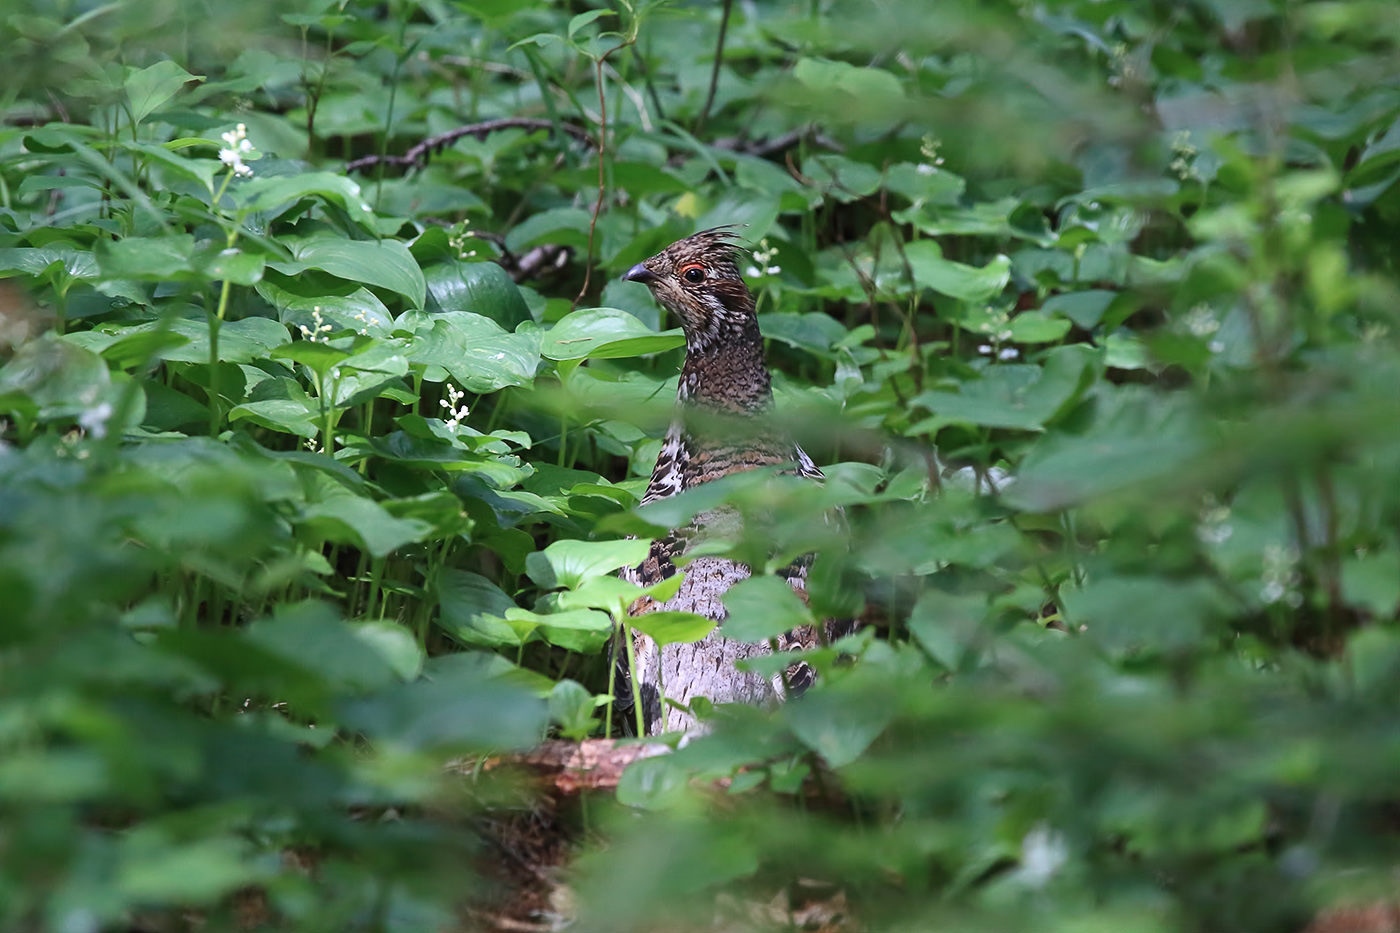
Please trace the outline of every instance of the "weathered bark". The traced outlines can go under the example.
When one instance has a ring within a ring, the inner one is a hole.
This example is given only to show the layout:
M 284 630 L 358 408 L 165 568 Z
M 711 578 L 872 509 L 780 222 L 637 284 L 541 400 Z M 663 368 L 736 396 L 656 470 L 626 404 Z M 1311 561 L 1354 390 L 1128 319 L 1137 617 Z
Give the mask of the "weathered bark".
M 692 612 L 720 621 L 720 625 L 700 642 L 668 645 L 661 649 L 650 639 L 638 634 L 635 646 L 643 714 L 648 736 L 678 730 L 694 736 L 704 729 L 692 716 L 670 704 L 663 703 L 663 697 L 687 706 L 696 697 L 705 697 L 713 703 L 740 703 L 762 706 L 782 701 L 785 693 L 782 674 L 771 677 L 739 669 L 737 662 L 772 653 L 769 645 L 742 642 L 723 636 L 723 621 L 728 614 L 721 600 L 730 587 L 751 575 L 748 567 L 724 558 L 704 557 L 695 559 L 685 566 L 686 578 L 677 594 L 660 606 L 658 610 Z M 803 581 L 795 577 L 789 582 L 801 592 Z

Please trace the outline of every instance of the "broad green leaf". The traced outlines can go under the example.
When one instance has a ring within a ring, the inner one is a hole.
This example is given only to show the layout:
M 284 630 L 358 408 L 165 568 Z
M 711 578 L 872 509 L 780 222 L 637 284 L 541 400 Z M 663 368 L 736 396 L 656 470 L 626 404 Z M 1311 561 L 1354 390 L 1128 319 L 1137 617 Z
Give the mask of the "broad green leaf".
M 762 643 L 801 626 L 815 623 L 811 613 L 791 585 L 783 578 L 772 576 L 757 576 L 738 582 L 721 599 L 729 613 L 722 626 L 726 637 L 750 643 Z
M 336 282 L 335 287 L 327 288 L 320 282 L 309 281 L 314 277 L 289 278 L 278 275 L 276 281 L 267 277 L 256 283 L 256 292 L 277 310 L 280 321 L 296 330 L 300 326 L 315 328 L 314 313 L 319 313 L 323 323 L 330 323 L 335 330 L 367 331 L 375 335 L 387 335 L 392 327 L 392 318 L 382 301 L 369 289 L 349 283 Z
M 1205 580 L 1179 581 L 1153 576 L 1112 576 L 1101 579 L 1091 579 L 1083 587 L 1065 586 L 1060 588 L 1060 599 L 1065 611 L 1067 625 L 1116 656 L 1144 650 L 1152 652 L 1186 650 L 1197 644 L 1213 621 L 1221 616 L 1227 607 L 1227 595 Z
M 603 16 L 614 15 L 614 11 L 606 9 L 596 9 L 575 15 L 570 19 L 567 30 L 568 37 L 572 39 L 579 30 Z
M 353 636 L 369 647 L 388 665 L 402 681 L 412 681 L 418 677 L 424 665 L 424 654 L 414 635 L 402 625 L 386 620 L 359 622 L 351 626 Z
M 506 386 L 529 384 L 539 363 L 540 337 L 538 331 L 522 329 L 520 333 L 508 334 L 489 318 L 464 312 L 436 315 L 413 315 L 410 326 L 415 330 L 404 353 L 411 363 L 440 368 L 465 390 L 481 393 L 494 391 Z M 402 329 L 411 319 L 403 316 L 397 324 Z
M 904 251 L 917 285 L 962 300 L 975 303 L 987 302 L 1002 292 L 1009 280 L 1011 263 L 1008 257 L 1000 254 L 984 267 L 972 266 L 944 259 L 936 242 L 925 239 L 908 244 Z
M 36 276 L 43 276 L 55 267 L 65 277 L 71 279 L 95 279 L 102 273 L 92 252 L 61 243 L 57 243 L 41 248 L 0 248 L 0 278 L 8 277 L 16 272 Z
M 350 701 L 342 705 L 341 718 L 347 726 L 364 734 L 375 745 L 416 750 L 502 750 L 530 748 L 540 740 L 548 723 L 547 704 L 524 688 L 513 685 L 503 679 L 487 677 L 485 663 L 460 663 L 452 665 L 430 665 L 427 678 L 389 688 L 376 696 Z
M 324 172 L 306 172 L 294 175 L 260 176 L 247 180 L 235 188 L 236 202 L 243 210 L 265 212 L 279 212 L 304 197 L 320 197 L 343 209 L 352 220 L 366 225 L 372 218 L 372 209 L 363 199 L 360 186 L 345 176 Z M 377 284 L 373 279 L 360 279 L 354 275 L 341 275 L 345 278 Z M 326 268 L 308 260 L 306 264 Z M 395 286 L 386 284 L 385 287 L 398 290 Z M 332 274 L 342 274 L 328 268 Z
M 550 719 L 559 726 L 561 736 L 578 741 L 587 738 L 598 725 L 594 714 L 597 704 L 597 698 L 578 682 L 566 678 L 554 685 L 548 696 Z
M 438 574 L 436 584 L 439 609 L 438 624 L 451 635 L 466 644 L 493 646 L 522 644 L 516 629 L 502 621 L 506 611 L 517 608 L 514 601 L 494 584 L 480 575 L 447 567 Z
M 1062 314 L 1082 329 L 1091 330 L 1097 325 L 1116 296 L 1115 291 L 1091 290 L 1066 293 L 1052 296 L 1046 300 L 1041 309 L 1046 314 Z
M 1093 377 L 1096 354 L 1081 344 L 1053 349 L 1047 354 L 1043 366 L 1012 364 L 987 367 L 980 378 L 962 384 L 960 392 L 930 391 L 915 397 L 912 402 L 935 413 L 935 423 L 967 423 L 991 427 L 1038 430 L 1079 398 Z M 928 425 L 918 425 L 916 429 L 926 429 Z
M 539 585 L 548 589 L 561 588 L 576 588 L 589 579 L 611 573 L 621 567 L 640 563 L 650 551 L 651 542 L 644 539 L 626 539 L 602 541 L 589 541 L 574 539 L 564 539 L 553 543 L 543 550 L 530 555 L 526 563 L 528 576 Z
M 436 306 L 429 305 L 429 311 L 468 312 L 488 317 L 509 332 L 532 318 L 518 286 L 498 263 L 487 261 L 453 261 L 433 263 L 424 270 L 429 296 Z
M 654 611 L 630 618 L 626 621 L 634 629 L 648 636 L 659 645 L 697 642 L 703 640 L 718 624 L 707 617 L 688 612 L 668 611 Z
M 375 557 L 382 557 L 399 547 L 420 540 L 433 530 L 429 524 L 420 520 L 395 518 L 374 500 L 349 494 L 332 496 L 320 502 L 309 503 L 301 508 L 299 526 L 302 531 L 316 539 L 346 542 L 363 548 Z
M 102 273 L 107 278 L 146 280 L 165 280 L 182 277 L 195 273 L 195 242 L 193 236 L 186 233 L 155 237 L 126 237 L 112 242 L 100 241 L 94 251 Z
M 1031 310 L 1016 315 L 1010 322 L 1011 338 L 1014 342 L 1025 344 L 1050 343 L 1061 339 L 1069 332 L 1071 324 L 1069 320 L 1050 318 L 1046 312 Z
M 102 349 L 101 356 L 122 368 L 131 368 L 164 358 L 168 358 L 170 350 L 187 344 L 191 341 L 187 335 L 157 329 L 144 331 L 129 331 Z
M 138 124 L 169 100 L 188 82 L 205 80 L 203 76 L 192 75 L 172 61 L 162 60 L 148 67 L 129 73 L 124 83 L 124 87 L 133 112 L 133 119 Z
M 596 308 L 573 312 L 562 319 L 544 335 L 540 351 L 542 356 L 556 360 L 570 360 L 590 358 L 607 359 L 637 356 L 676 348 L 684 345 L 684 337 L 679 329 L 660 333 L 651 330 L 635 317 L 624 311 L 608 308 Z
M 268 355 L 272 358 L 290 360 L 307 366 L 319 375 L 323 375 L 337 364 L 347 359 L 351 351 L 316 340 L 304 339 L 285 344 L 276 348 Z
M 587 609 L 576 609 L 552 613 L 537 613 L 522 609 L 507 610 L 506 620 L 526 623 L 537 628 L 542 637 L 549 643 L 575 652 L 590 654 L 599 651 L 611 636 L 613 629 L 611 617 L 605 613 Z
M 293 664 L 301 665 L 327 681 L 335 691 L 361 692 L 386 687 L 397 680 L 393 669 L 377 650 L 356 635 L 355 629 L 340 620 L 329 606 L 313 601 L 280 606 L 272 618 L 255 622 L 248 630 L 248 639 Z
M 106 363 L 97 353 L 52 336 L 47 336 L 22 344 L 0 370 L 0 410 L 23 397 L 35 406 L 39 417 L 44 420 L 77 418 L 104 405 L 112 406 L 112 380 Z
M 225 362 L 244 363 L 267 356 L 272 349 L 290 342 L 292 338 L 285 327 L 272 319 L 250 317 L 235 321 L 225 321 L 220 325 L 218 359 Z M 210 335 L 207 320 L 178 318 L 165 324 L 153 322 L 126 329 L 125 334 L 133 334 L 164 330 L 187 338 L 189 342 L 181 346 L 173 346 L 162 353 L 163 359 L 180 362 L 209 363 Z
M 186 158 L 174 153 L 167 146 L 123 140 L 120 144 L 126 150 L 141 155 L 161 168 L 201 185 L 204 189 L 212 194 L 215 189 L 214 180 L 217 173 L 223 168 L 222 164 L 211 159 Z
M 231 423 L 246 419 L 265 427 L 306 438 L 316 437 L 321 431 L 321 414 L 314 400 L 304 398 L 279 398 L 257 399 L 242 403 L 230 409 L 227 416 Z
M 888 697 L 881 695 L 882 691 L 868 690 L 862 692 L 816 689 L 803 696 L 801 702 L 790 704 L 783 712 L 793 731 L 804 744 L 821 755 L 832 768 L 840 768 L 855 762 L 894 719 L 894 710 Z
M 1137 485 L 1162 483 L 1197 461 L 1206 447 L 1188 413 L 1150 400 L 1137 393 L 1119 389 L 1116 409 L 1085 435 L 1049 435 L 1028 453 L 1017 475 L 1016 483 L 1002 493 L 1002 499 L 1015 508 L 1036 512 L 1053 511 L 1096 497 L 1108 496 Z
M 253 883 L 267 879 L 272 873 L 253 858 L 253 848 L 245 838 L 231 835 L 213 835 L 186 841 L 168 837 L 160 830 L 146 825 L 120 837 L 120 854 L 116 856 L 117 871 L 115 881 L 116 891 L 133 903 L 151 903 L 170 902 L 194 905 L 211 903 Z
M 295 262 L 271 262 L 268 266 L 286 275 L 294 275 L 308 268 L 316 268 L 346 280 L 381 287 L 398 293 L 406 298 L 412 308 L 422 308 L 425 299 L 426 284 L 421 270 L 404 244 L 393 240 L 368 241 L 343 239 L 334 237 L 321 237 L 292 244 Z

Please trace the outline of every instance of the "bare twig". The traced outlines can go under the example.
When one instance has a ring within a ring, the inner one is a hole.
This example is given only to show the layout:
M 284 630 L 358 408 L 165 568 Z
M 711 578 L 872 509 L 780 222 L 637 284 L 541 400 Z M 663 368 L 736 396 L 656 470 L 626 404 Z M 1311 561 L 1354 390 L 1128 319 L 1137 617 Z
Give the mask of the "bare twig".
M 628 39 L 604 53 L 595 60 L 595 78 L 599 102 L 599 125 L 597 145 L 598 155 L 598 194 L 590 221 L 587 255 L 585 261 L 585 273 L 582 285 L 571 306 L 571 312 L 585 296 L 590 283 L 595 242 L 596 224 L 604 202 L 606 191 L 605 161 L 606 149 L 607 115 L 604 82 L 604 68 L 608 58 L 615 52 L 635 42 L 635 31 Z
M 723 0 L 723 5 L 716 47 L 713 59 L 711 75 L 706 99 L 694 127 L 693 133 L 697 135 L 703 130 L 716 94 L 719 73 L 728 25 L 732 7 L 732 0 Z
M 360 171 L 380 164 L 405 167 L 422 167 L 428 156 L 459 139 L 470 135 L 482 140 L 491 133 L 499 130 L 515 128 L 533 130 L 554 130 L 554 124 L 549 120 L 537 118 L 511 117 L 485 121 L 467 125 L 424 139 L 400 155 L 385 155 L 371 154 L 347 163 L 344 170 L 348 173 Z M 587 131 L 571 124 L 561 123 L 560 128 L 569 135 L 583 142 L 593 142 Z

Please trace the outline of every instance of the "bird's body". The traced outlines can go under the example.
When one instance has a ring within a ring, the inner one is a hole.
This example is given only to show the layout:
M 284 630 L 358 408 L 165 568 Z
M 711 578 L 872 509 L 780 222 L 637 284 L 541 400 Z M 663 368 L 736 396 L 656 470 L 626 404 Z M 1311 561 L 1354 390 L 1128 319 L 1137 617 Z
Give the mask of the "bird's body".
M 653 502 L 743 470 L 780 465 L 804 477 L 819 479 L 823 475 L 804 451 L 763 417 L 772 407 L 771 378 L 765 362 L 753 297 L 737 271 L 731 234 L 721 229 L 705 231 L 677 242 L 631 270 L 625 278 L 647 284 L 661 304 L 680 318 L 686 338 L 686 356 L 678 387 L 677 414 L 665 438 L 642 503 Z M 663 696 L 686 706 L 698 696 L 714 702 L 768 703 L 784 696 L 783 679 L 735 669 L 739 660 L 769 653 L 771 647 L 728 639 L 719 626 L 701 642 L 660 647 L 641 635 L 635 645 L 643 711 L 648 733 L 694 730 L 694 718 L 662 701 Z M 632 607 L 632 615 L 658 610 L 694 612 L 722 623 L 727 614 L 721 599 L 728 589 L 751 574 L 749 566 L 727 558 L 703 556 L 687 562 L 681 589 L 663 604 L 644 598 Z M 644 563 L 621 572 L 625 578 L 642 585 L 655 584 L 675 573 L 677 559 L 696 535 L 736 518 L 724 510 L 697 515 L 691 525 L 656 541 Z M 816 640 L 813 632 L 799 629 L 779 639 L 779 648 L 810 646 Z M 785 574 L 795 589 L 805 591 L 806 563 L 798 563 Z

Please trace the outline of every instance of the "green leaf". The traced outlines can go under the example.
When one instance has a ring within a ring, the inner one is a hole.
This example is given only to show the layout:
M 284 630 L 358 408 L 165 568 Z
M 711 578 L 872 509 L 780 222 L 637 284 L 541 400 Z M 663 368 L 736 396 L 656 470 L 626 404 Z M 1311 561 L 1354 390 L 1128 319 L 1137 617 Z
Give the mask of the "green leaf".
M 738 582 L 723 596 L 722 601 L 729 613 L 723 624 L 723 630 L 726 637 L 740 641 L 760 644 L 803 625 L 812 625 L 815 621 L 805 604 L 791 585 L 783 578 L 772 576 L 757 576 Z
M 193 906 L 209 903 L 270 876 L 271 872 L 252 858 L 252 847 L 245 839 L 229 836 L 210 836 L 189 841 L 176 841 L 155 827 L 145 826 L 123 835 L 117 860 L 116 889 L 135 903 L 174 902 Z
M 568 37 L 572 39 L 577 32 L 585 26 L 606 15 L 615 15 L 613 10 L 605 9 L 596 9 L 575 15 L 570 19 L 567 30 Z
M 522 644 L 517 631 L 502 620 L 508 610 L 517 608 L 514 600 L 494 584 L 480 575 L 447 567 L 437 575 L 436 592 L 439 608 L 438 624 L 451 635 L 466 644 L 496 646 Z
M 596 708 L 596 698 L 578 682 L 566 678 L 555 684 L 548 697 L 550 719 L 560 727 L 560 736 L 577 741 L 587 738 L 598 725 L 593 712 Z
M 1118 293 L 1110 291 L 1093 289 L 1052 296 L 1046 300 L 1041 309 L 1046 314 L 1062 314 L 1082 329 L 1091 330 L 1097 325 Z
M 626 539 L 599 541 L 564 539 L 553 543 L 543 550 L 532 554 L 526 560 L 527 575 L 543 588 L 576 588 L 589 579 L 611 573 L 619 568 L 640 563 L 650 552 L 651 542 L 645 539 Z
M 471 656 L 459 657 L 454 664 L 429 665 L 427 678 L 387 689 L 377 696 L 351 701 L 342 705 L 341 717 L 347 726 L 364 734 L 375 744 L 412 750 L 503 750 L 528 748 L 538 742 L 548 722 L 547 705 L 528 690 L 498 678 L 487 677 L 485 664 Z
M 1071 324 L 1068 320 L 1052 318 L 1046 312 L 1031 310 L 1016 315 L 1010 322 L 1011 338 L 1014 342 L 1024 344 L 1050 343 L 1062 339 L 1069 331 Z
M 309 268 L 320 269 L 340 278 L 384 288 L 404 296 L 412 308 L 422 308 L 426 294 L 426 283 L 421 270 L 405 245 L 394 240 L 359 241 L 328 237 L 321 237 L 292 244 L 295 262 L 272 262 L 268 266 L 286 275 L 294 275 Z
M 624 311 L 608 308 L 596 308 L 573 312 L 562 319 L 544 336 L 540 352 L 542 356 L 552 360 L 601 359 L 624 358 L 673 349 L 684 345 L 684 336 L 679 329 L 659 333 L 651 330 L 634 316 Z
M 248 638 L 254 643 L 294 664 L 302 665 L 327 682 L 336 691 L 361 692 L 385 687 L 397 681 L 394 671 L 380 653 L 356 635 L 355 630 L 341 621 L 330 607 L 318 602 L 303 602 L 280 606 L 272 618 L 259 621 L 248 627 Z
M 244 210 L 280 214 L 297 201 L 309 197 L 319 197 L 343 209 L 352 220 L 367 225 L 373 218 L 371 206 L 363 199 L 360 186 L 345 176 L 324 172 L 306 172 L 294 175 L 258 176 L 243 182 L 234 188 L 236 203 Z M 343 276 L 358 281 L 374 281 L 370 279 L 359 279 L 352 275 Z
M 579 653 L 590 654 L 598 652 L 612 635 L 613 623 L 609 614 L 588 609 L 577 609 L 544 614 L 522 609 L 510 609 L 505 616 L 508 621 L 528 623 L 531 627 L 537 627 L 541 635 L 548 643 Z
M 41 421 L 77 418 L 103 404 L 113 405 L 111 376 L 105 361 L 96 353 L 50 335 L 22 344 L 11 359 L 0 369 L 0 410 L 4 410 L 13 398 L 25 398 L 36 407 Z
M 1050 435 L 1028 453 L 1013 485 L 1004 491 L 1001 498 L 1013 507 L 1029 511 L 1053 511 L 1081 501 L 1113 494 L 1136 485 L 1161 483 L 1196 461 L 1205 447 L 1187 414 L 1128 390 L 1119 390 L 1115 409 L 1084 436 Z
M 94 252 L 103 275 L 114 279 L 165 280 L 182 277 L 194 273 L 195 242 L 193 236 L 186 234 L 174 234 L 160 237 L 128 237 L 111 242 L 99 241 Z
M 355 332 L 366 331 L 375 335 L 387 335 L 392 329 L 392 318 L 382 301 L 368 288 L 315 276 L 290 278 L 278 275 L 255 283 L 257 293 L 277 310 L 280 321 L 296 330 L 299 326 L 316 327 L 312 312 L 320 313 L 323 323 L 330 323 L 335 331 L 348 330 Z M 334 281 L 334 286 L 326 287 L 326 281 Z
M 375 557 L 382 557 L 402 546 L 423 539 L 432 529 L 431 525 L 420 520 L 395 518 L 374 500 L 352 495 L 334 495 L 323 501 L 305 504 L 301 509 L 299 528 L 315 540 L 328 540 L 344 542 L 363 548 Z
M 508 334 L 489 318 L 465 312 L 451 312 L 438 315 L 417 315 L 400 317 L 399 327 L 411 326 L 415 332 L 404 352 L 410 363 L 441 368 L 465 390 L 481 393 L 494 391 L 506 386 L 525 385 L 532 381 L 539 362 L 540 335 L 538 331 L 522 329 L 520 333 Z
M 972 266 L 944 259 L 936 242 L 924 239 L 908 244 L 905 248 L 905 254 L 917 285 L 955 298 L 974 303 L 985 303 L 1000 294 L 1009 281 L 1011 262 L 1007 256 L 999 255 L 984 267 Z
M 1082 587 L 1061 586 L 1060 596 L 1069 629 L 1083 631 L 1087 637 L 1117 656 L 1139 651 L 1176 651 L 1189 649 L 1203 637 L 1210 623 L 1225 612 L 1227 597 L 1213 584 L 1203 580 L 1181 582 L 1152 576 L 1113 576 L 1103 579 L 1091 580 Z
M 628 623 L 632 628 L 650 637 L 660 646 L 681 643 L 693 643 L 703 640 L 716 626 L 716 621 L 694 613 L 674 611 L 655 611 L 629 618 Z M 726 622 L 726 635 L 729 634 Z
M 979 379 L 963 383 L 960 392 L 930 391 L 915 397 L 911 402 L 935 412 L 935 424 L 966 423 L 992 427 L 1038 430 L 1077 401 L 1094 377 L 1097 354 L 1091 349 L 1078 344 L 1049 350 L 1042 367 L 1017 364 L 987 367 Z M 926 424 L 915 429 L 927 429 Z
M 288 343 L 292 340 L 285 326 L 265 318 L 245 318 L 237 321 L 226 321 L 221 324 L 219 334 L 219 360 L 224 362 L 245 363 L 268 356 L 272 349 Z M 208 320 L 178 318 L 168 322 L 151 322 L 126 329 L 124 334 L 135 334 L 167 330 L 171 333 L 187 338 L 188 342 L 179 346 L 172 346 L 161 354 L 164 359 L 178 362 L 209 363 L 210 341 Z
M 101 273 L 95 255 L 87 250 L 81 250 L 63 243 L 57 243 L 41 248 L 0 248 L 0 277 L 7 277 L 16 272 L 39 277 L 51 272 L 60 273 L 66 279 L 96 279 Z
M 856 761 L 885 729 L 894 718 L 894 709 L 889 697 L 876 690 L 855 691 L 817 688 L 804 695 L 801 702 L 791 704 L 783 710 L 793 731 L 804 744 L 821 755 L 832 768 L 839 768 Z
M 305 339 L 285 344 L 274 349 L 269 355 L 272 359 L 286 359 L 306 365 L 319 375 L 324 376 L 330 369 L 350 356 L 350 351 L 320 341 Z
M 468 312 L 488 317 L 509 332 L 520 324 L 533 319 L 517 285 L 498 263 L 487 261 L 434 263 L 424 270 L 429 295 L 438 307 L 429 306 L 429 311 Z
M 124 88 L 133 112 L 133 121 L 138 124 L 173 97 L 189 81 L 205 81 L 204 77 L 190 74 L 172 61 L 164 60 L 143 69 L 130 72 L 124 83 Z

